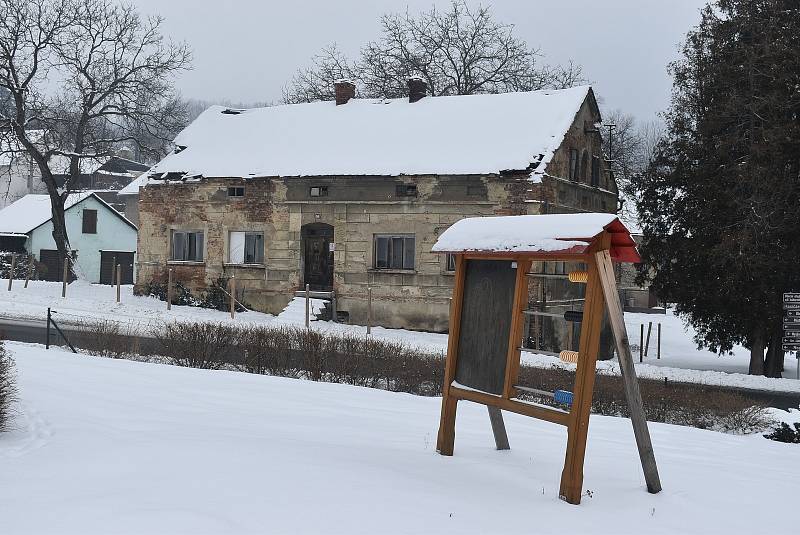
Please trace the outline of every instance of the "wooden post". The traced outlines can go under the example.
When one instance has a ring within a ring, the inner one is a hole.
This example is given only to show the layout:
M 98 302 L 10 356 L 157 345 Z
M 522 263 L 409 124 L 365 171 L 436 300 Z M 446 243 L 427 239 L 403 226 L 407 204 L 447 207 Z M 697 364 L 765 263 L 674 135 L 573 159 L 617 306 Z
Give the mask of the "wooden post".
M 600 278 L 611 325 L 614 334 L 622 378 L 624 382 L 626 396 L 635 437 L 648 491 L 652 493 L 657 493 L 662 489 L 642 401 L 624 321 L 622 310 L 617 295 L 613 268 L 608 251 L 602 251 L 596 255 L 600 271 Z
M 11 265 L 9 275 L 8 286 L 7 290 L 10 291 L 12 290 L 12 284 L 14 277 L 14 272 L 16 265 L 16 253 L 12 253 L 11 258 Z
M 455 433 L 455 423 L 458 399 L 450 394 L 450 387 L 455 377 L 461 321 L 465 275 L 465 262 L 463 254 L 457 254 L 456 258 L 454 287 L 452 296 L 449 325 L 448 345 L 442 393 L 442 406 L 440 418 L 440 424 L 437 439 L 437 451 L 442 455 L 453 456 Z
M 366 332 L 368 335 L 371 334 L 372 314 L 372 297 L 371 286 L 368 286 L 367 291 L 367 327 Z
M 509 442 L 502 415 L 501 409 L 497 408 L 498 407 L 487 406 L 494 438 L 497 450 L 509 450 L 510 448 Z
M 646 339 L 645 343 L 644 356 L 648 356 L 649 348 L 649 342 L 651 337 L 652 325 L 652 321 L 648 321 L 648 327 Z
M 308 328 L 310 327 L 310 285 L 306 283 L 305 288 L 305 327 Z
M 173 273 L 173 269 L 169 267 L 168 271 L 167 294 L 167 311 L 171 310 L 172 290 Z
M 581 499 L 585 453 L 592 399 L 603 312 L 603 298 L 597 264 L 593 255 L 587 259 L 588 277 L 586 288 L 583 319 L 582 323 L 574 391 L 573 404 L 569 414 L 567 446 L 559 493 L 560 498 L 572 504 L 579 504 Z
M 640 345 L 639 349 L 640 357 L 640 363 L 644 362 L 643 361 L 644 336 L 644 323 L 640 324 Z
M 62 294 L 62 298 L 66 298 L 66 293 L 68 274 L 68 268 L 69 258 L 65 256 L 63 270 Z
M 660 359 L 661 347 L 661 325 L 660 321 L 657 325 L 657 359 Z
M 567 350 L 572 351 L 573 349 L 574 326 L 574 322 L 570 321 L 569 323 L 568 321 L 568 339 Z
M 29 264 L 24 285 L 24 288 L 27 288 L 30 279 L 34 268 L 34 257 L 31 253 Z
M 121 296 L 121 265 L 117 263 L 116 268 L 116 302 L 119 303 Z
M 233 274 L 230 279 L 230 311 L 231 319 L 235 319 L 235 304 L 236 282 L 235 277 Z

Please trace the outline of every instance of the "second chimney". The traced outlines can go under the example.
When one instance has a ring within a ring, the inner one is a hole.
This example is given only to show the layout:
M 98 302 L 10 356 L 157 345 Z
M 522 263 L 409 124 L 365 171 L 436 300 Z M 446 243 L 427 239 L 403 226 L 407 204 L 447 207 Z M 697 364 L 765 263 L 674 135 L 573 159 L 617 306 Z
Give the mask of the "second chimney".
M 355 97 L 355 85 L 351 80 L 338 80 L 334 82 L 335 100 L 336 105 L 346 104 L 349 100 Z
M 413 103 L 418 101 L 427 95 L 427 83 L 420 77 L 412 77 L 408 79 L 408 86 L 409 102 Z

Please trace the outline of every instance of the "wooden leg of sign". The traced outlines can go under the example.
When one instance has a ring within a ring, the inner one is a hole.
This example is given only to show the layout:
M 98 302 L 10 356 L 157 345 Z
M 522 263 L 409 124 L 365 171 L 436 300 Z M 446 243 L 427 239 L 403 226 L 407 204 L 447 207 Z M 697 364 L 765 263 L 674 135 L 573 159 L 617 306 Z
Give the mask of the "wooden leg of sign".
M 445 367 L 444 382 L 442 390 L 442 405 L 437 442 L 437 450 L 440 454 L 449 456 L 453 454 L 455 433 L 455 422 L 457 406 L 457 399 L 449 395 L 450 387 L 455 378 L 456 367 L 460 329 L 465 273 L 465 263 L 463 255 L 456 255 L 455 278 L 449 321 L 449 327 L 448 346 Z
M 596 254 L 600 274 L 600 278 L 616 343 L 619 362 L 636 441 L 648 491 L 652 493 L 657 493 L 662 489 L 650 436 L 644 411 L 640 392 L 621 307 L 618 300 L 612 263 L 608 251 L 603 251 Z
M 510 448 L 509 442 L 504 423 L 501 410 L 497 407 L 487 406 L 491 425 L 497 450 L 509 450 Z
M 562 473 L 559 495 L 563 500 L 576 505 L 580 503 L 582 490 L 584 460 L 593 392 L 595 370 L 603 312 L 603 297 L 596 264 L 593 257 L 588 263 L 588 277 L 580 341 L 572 408 L 570 414 L 565 464 Z

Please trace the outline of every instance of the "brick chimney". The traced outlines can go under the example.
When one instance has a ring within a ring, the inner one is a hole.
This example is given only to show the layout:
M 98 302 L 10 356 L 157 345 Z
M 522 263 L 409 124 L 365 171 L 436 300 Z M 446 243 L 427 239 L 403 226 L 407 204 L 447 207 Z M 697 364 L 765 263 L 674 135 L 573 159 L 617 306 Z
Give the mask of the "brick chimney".
M 334 81 L 335 98 L 336 106 L 346 104 L 350 99 L 355 97 L 355 85 L 352 81 L 343 79 Z
M 427 83 L 420 77 L 414 77 L 408 78 L 408 86 L 409 102 L 413 103 L 418 101 L 427 95 Z

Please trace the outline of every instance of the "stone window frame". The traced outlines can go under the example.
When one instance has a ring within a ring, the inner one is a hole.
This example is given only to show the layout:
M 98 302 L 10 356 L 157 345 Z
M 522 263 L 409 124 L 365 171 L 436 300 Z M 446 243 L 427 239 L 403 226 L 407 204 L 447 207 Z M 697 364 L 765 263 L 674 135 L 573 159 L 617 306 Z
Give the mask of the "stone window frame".
M 242 199 L 245 195 L 245 186 L 227 186 L 227 197 L 235 200 Z
M 579 150 L 576 148 L 569 148 L 568 153 L 568 176 L 569 180 L 574 181 L 578 181 L 579 177 Z
M 194 265 L 204 265 L 206 260 L 208 248 L 207 239 L 208 233 L 206 228 L 200 228 L 194 227 L 190 228 L 180 227 L 173 227 L 169 229 L 167 259 L 167 264 Z M 174 236 L 176 232 L 181 233 L 199 233 L 203 235 L 202 252 L 202 258 L 199 260 L 192 260 L 174 259 Z
M 267 250 L 267 233 L 265 229 L 253 228 L 225 228 L 225 239 L 224 248 L 225 266 L 240 267 L 265 268 L 266 266 Z M 240 232 L 246 234 L 260 234 L 262 237 L 262 262 L 258 263 L 245 263 L 232 262 L 230 256 L 231 234 L 235 232 Z
M 369 271 L 382 272 L 399 272 L 408 273 L 416 271 L 417 261 L 417 246 L 416 233 L 402 233 L 380 232 L 373 234 L 372 241 L 372 258 L 369 267 Z M 378 252 L 377 250 L 379 238 L 389 238 L 390 240 L 394 238 L 401 238 L 404 240 L 403 245 L 403 267 L 378 267 Z M 411 268 L 406 267 L 405 261 L 406 259 L 405 240 L 413 238 L 414 252 L 411 258 L 413 263 Z

